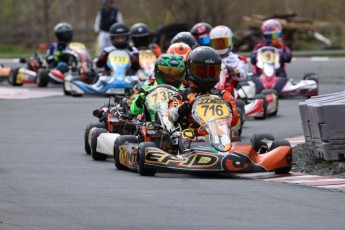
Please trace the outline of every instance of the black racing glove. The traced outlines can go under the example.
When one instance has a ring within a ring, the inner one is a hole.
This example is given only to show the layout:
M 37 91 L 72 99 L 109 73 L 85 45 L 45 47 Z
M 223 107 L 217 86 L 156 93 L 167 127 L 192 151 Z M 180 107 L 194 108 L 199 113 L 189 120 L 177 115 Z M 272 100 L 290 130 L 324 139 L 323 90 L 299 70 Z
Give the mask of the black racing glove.
M 190 116 L 191 112 L 191 108 L 192 108 L 189 102 L 187 101 L 184 102 L 184 103 L 179 106 L 178 110 L 178 114 L 180 117 L 185 116 L 187 117 Z

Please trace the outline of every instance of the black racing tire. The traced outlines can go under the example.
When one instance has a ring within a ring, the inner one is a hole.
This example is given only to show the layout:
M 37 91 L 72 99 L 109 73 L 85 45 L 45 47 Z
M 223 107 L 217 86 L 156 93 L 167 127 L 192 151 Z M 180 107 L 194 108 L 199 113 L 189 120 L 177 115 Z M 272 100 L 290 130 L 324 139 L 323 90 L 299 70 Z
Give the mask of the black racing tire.
M 239 121 L 237 121 L 241 123 L 236 126 L 239 138 L 241 136 L 244 122 L 244 118 L 245 114 L 243 109 L 239 108 L 237 110 L 239 117 Z M 240 127 L 237 127 L 238 126 Z
M 105 124 L 103 123 L 89 123 L 88 125 L 87 123 L 84 133 L 84 147 L 86 154 L 90 155 L 91 154 L 91 150 L 90 146 L 88 142 L 88 136 L 91 129 L 95 127 L 100 128 L 105 128 Z
M 285 140 L 277 140 L 272 143 L 272 150 L 281 146 L 287 146 L 291 147 L 291 145 L 289 141 Z M 274 172 L 276 174 L 286 174 L 290 172 L 292 167 L 292 163 L 291 166 L 275 169 Z
M 127 142 L 130 143 L 138 143 L 138 139 L 133 135 L 122 135 L 117 138 L 114 143 L 114 161 L 115 167 L 119 170 L 123 170 L 127 169 L 127 167 L 121 164 L 119 159 L 120 157 L 120 145 L 122 145 Z
M 9 84 L 11 84 L 13 86 L 21 86 L 24 84 L 22 83 L 17 83 L 17 79 L 18 73 L 20 68 L 18 67 L 14 68 L 12 68 L 10 72 L 10 74 L 8 80 Z
M 316 82 L 317 86 L 319 85 L 318 80 L 318 76 L 314 73 L 307 73 L 309 74 L 305 74 L 304 79 L 305 80 L 314 80 Z M 312 96 L 307 96 L 307 98 L 309 98 Z M 318 89 L 317 91 L 317 96 L 318 94 Z
M 63 85 L 63 89 L 64 95 L 68 96 L 71 95 L 71 92 L 67 91 L 65 87 L 65 81 L 64 79 Z
M 250 141 L 254 150 L 257 152 L 258 152 L 260 148 L 262 145 L 262 144 L 261 140 L 265 139 L 266 137 L 266 139 L 274 141 L 275 140 L 273 135 L 265 133 L 261 134 L 252 134 L 251 139 L 250 137 Z
M 97 145 L 97 139 L 101 133 L 106 133 L 107 131 L 108 130 L 101 128 L 99 128 L 94 131 L 92 136 L 91 139 L 91 155 L 93 159 L 93 160 L 98 161 L 105 161 L 107 159 L 107 155 L 96 151 Z
M 157 170 L 152 168 L 145 167 L 144 163 L 145 161 L 145 149 L 148 147 L 156 147 L 155 143 L 151 142 L 143 142 L 139 144 L 138 149 L 138 173 L 142 176 L 153 176 L 155 175 Z
M 315 80 L 318 84 L 318 77 L 316 73 L 306 73 L 303 78 L 303 80 Z
M 48 73 L 49 75 L 49 70 L 45 69 L 39 69 L 37 73 L 36 79 L 36 83 L 38 87 L 47 87 L 49 79 Z
M 263 105 L 264 109 L 263 116 L 261 117 L 254 117 L 255 119 L 262 120 L 266 119 L 267 115 L 267 105 L 266 96 L 262 94 L 258 94 L 254 96 L 254 100 L 257 99 L 262 99 L 263 101 Z
M 279 106 L 279 96 L 277 91 L 273 89 L 266 89 L 261 92 L 261 93 L 266 96 L 266 95 L 271 94 L 275 94 L 277 98 L 276 104 L 276 108 L 278 108 L 272 113 L 268 115 L 275 116 L 276 116 L 278 112 Z

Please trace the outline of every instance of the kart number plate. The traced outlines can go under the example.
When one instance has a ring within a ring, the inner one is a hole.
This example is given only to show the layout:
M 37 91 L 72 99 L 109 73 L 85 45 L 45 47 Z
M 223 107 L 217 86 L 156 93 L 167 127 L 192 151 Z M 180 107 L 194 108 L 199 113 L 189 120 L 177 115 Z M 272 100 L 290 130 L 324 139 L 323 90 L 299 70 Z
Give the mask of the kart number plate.
M 158 88 L 149 94 L 146 98 L 149 103 L 149 105 L 154 105 L 160 103 L 167 103 L 169 102 L 169 98 L 173 95 L 173 92 L 168 90 L 164 88 Z
M 228 117 L 230 113 L 228 108 L 225 102 L 215 103 L 203 103 L 202 101 L 196 104 L 196 111 L 199 117 L 205 122 L 206 122 L 212 119 L 217 119 L 221 118 Z
M 146 62 L 155 63 L 156 59 L 157 59 L 155 54 L 151 51 L 139 51 L 139 57 L 140 63 L 144 62 L 144 63 Z
M 131 61 L 130 60 L 129 56 L 121 55 L 113 55 L 115 56 L 110 56 L 108 57 L 110 62 L 110 63 L 115 64 L 127 64 Z

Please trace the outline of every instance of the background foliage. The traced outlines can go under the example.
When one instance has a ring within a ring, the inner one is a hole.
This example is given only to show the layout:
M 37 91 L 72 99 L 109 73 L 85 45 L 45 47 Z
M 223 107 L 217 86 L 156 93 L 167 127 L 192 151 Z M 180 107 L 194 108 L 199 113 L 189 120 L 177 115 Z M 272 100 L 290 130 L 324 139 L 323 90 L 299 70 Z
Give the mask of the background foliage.
M 125 22 L 130 26 L 137 22 L 144 22 L 148 24 L 153 32 L 166 23 L 179 22 L 185 22 L 190 27 L 201 20 L 207 22 L 214 26 L 221 24 L 228 25 L 234 32 L 246 28 L 242 20 L 242 16 L 256 14 L 271 15 L 279 13 L 296 12 L 298 16 L 312 19 L 317 25 L 319 30 L 336 44 L 343 45 L 345 24 L 345 0 L 263 0 L 158 0 L 115 0 L 115 6 L 123 12 Z M 96 37 L 93 31 L 93 26 L 96 12 L 101 6 L 101 0 L 0 0 L 0 6 L 2 13 L 0 17 L 0 48 L 12 45 L 34 49 L 42 42 L 47 42 L 55 38 L 52 32 L 53 26 L 62 21 L 70 22 L 75 28 L 75 40 L 84 42 L 91 48 L 94 44 Z

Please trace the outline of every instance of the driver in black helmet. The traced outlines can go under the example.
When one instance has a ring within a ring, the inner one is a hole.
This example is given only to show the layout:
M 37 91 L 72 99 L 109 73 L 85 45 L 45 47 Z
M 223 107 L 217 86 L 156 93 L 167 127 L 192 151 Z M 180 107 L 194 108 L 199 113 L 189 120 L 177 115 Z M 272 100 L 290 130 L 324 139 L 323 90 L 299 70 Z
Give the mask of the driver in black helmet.
M 174 36 L 171 41 L 170 44 L 179 43 L 181 42 L 186 44 L 189 45 L 190 48 L 193 49 L 197 47 L 198 47 L 198 43 L 194 36 L 189 32 L 180 32 Z
M 100 68 L 104 67 L 106 72 L 110 71 L 109 70 L 106 64 L 109 53 L 115 50 L 123 50 L 127 52 L 130 56 L 131 60 L 131 69 L 130 69 L 132 72 L 128 74 L 135 74 L 140 67 L 138 50 L 136 47 L 132 46 L 129 44 L 130 40 L 130 31 L 126 24 L 120 23 L 116 23 L 111 26 L 109 30 L 112 46 L 107 47 L 103 49 L 100 56 L 97 61 L 96 64 L 97 67 Z
M 158 58 L 162 53 L 162 51 L 160 47 L 156 43 L 152 43 L 151 38 L 151 37 L 148 25 L 144 23 L 135 23 L 130 29 L 130 34 L 133 44 L 137 49 L 142 50 L 146 50 L 150 49 Z
M 68 65 L 67 63 L 62 61 L 61 59 L 61 55 L 73 38 L 73 28 L 70 24 L 65 22 L 62 22 L 57 24 L 54 28 L 54 32 L 56 36 L 57 40 L 57 42 L 51 43 L 48 48 L 46 58 L 46 60 L 50 68 L 55 68 L 61 72 L 62 73 L 64 73 L 68 71 Z
M 218 82 L 220 73 L 222 60 L 220 56 L 213 48 L 205 46 L 200 46 L 190 52 L 187 63 L 187 75 L 186 75 L 189 87 L 179 91 L 169 99 L 169 119 L 176 126 L 180 124 L 183 134 L 183 130 L 190 129 L 190 133 L 194 133 L 194 137 L 186 137 L 183 135 L 180 136 L 179 143 L 180 152 L 189 148 L 192 141 L 196 135 L 205 135 L 202 129 L 198 129 L 201 125 L 194 123 L 191 112 L 192 105 L 189 104 L 196 96 L 204 94 L 212 94 L 221 96 L 224 100 L 228 102 L 232 110 L 233 117 L 229 127 L 235 127 L 238 121 L 238 112 L 237 112 L 235 100 L 228 91 L 216 89 L 215 86 Z M 199 133 L 195 133 L 197 129 Z

